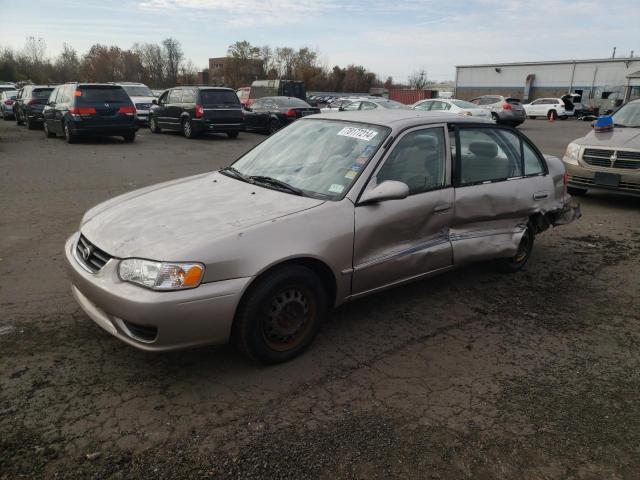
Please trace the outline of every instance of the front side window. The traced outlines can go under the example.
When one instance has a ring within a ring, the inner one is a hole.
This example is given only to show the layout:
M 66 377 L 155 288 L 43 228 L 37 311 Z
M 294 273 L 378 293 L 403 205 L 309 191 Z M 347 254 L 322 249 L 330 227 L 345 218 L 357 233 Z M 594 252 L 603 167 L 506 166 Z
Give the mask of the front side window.
M 389 134 L 390 130 L 382 126 L 350 122 L 306 119 L 295 122 L 258 145 L 232 165 L 236 171 L 261 185 L 265 177 L 283 182 L 301 191 L 303 195 L 319 198 L 340 198 L 346 193 Z
M 520 139 L 511 131 L 493 128 L 487 128 L 469 129 L 465 128 L 459 130 L 459 141 L 460 145 L 459 158 L 459 185 L 467 185 L 504 180 L 510 178 L 522 176 L 522 165 L 520 153 Z
M 376 175 L 377 184 L 390 180 L 399 181 L 409 186 L 410 194 L 417 194 L 445 186 L 446 147 L 444 129 L 439 127 L 411 132 L 402 137 Z
M 360 107 L 361 102 L 355 101 L 357 102 L 352 102 L 345 106 L 343 108 L 344 111 L 354 111 L 359 109 Z
M 360 110 L 371 110 L 376 108 L 376 104 L 375 104 L 371 102 L 363 102 L 362 101 Z

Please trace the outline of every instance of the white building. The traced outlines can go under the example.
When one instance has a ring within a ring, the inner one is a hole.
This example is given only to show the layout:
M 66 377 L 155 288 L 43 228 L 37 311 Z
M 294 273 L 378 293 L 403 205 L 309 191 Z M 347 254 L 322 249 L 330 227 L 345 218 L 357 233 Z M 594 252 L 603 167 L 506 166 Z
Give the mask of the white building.
M 568 93 L 577 93 L 583 95 L 583 103 L 595 106 L 615 106 L 629 100 L 640 97 L 640 57 L 622 58 L 512 63 L 456 66 L 455 94 L 457 98 L 467 99 L 486 94 L 497 94 L 519 98 L 525 101 L 543 97 L 558 97 Z

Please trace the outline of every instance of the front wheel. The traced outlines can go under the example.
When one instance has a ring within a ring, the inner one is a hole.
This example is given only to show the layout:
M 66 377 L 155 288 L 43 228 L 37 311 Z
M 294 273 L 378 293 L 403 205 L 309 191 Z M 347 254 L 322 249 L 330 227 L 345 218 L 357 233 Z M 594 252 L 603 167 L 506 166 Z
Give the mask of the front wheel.
M 269 123 L 268 129 L 268 133 L 271 134 L 275 133 L 280 127 L 280 122 L 276 118 L 272 118 Z
M 233 327 L 233 339 L 237 348 L 247 356 L 264 364 L 273 364 L 287 361 L 301 354 L 311 343 L 315 337 L 327 310 L 327 299 L 325 290 L 319 278 L 308 268 L 298 265 L 292 265 L 279 268 L 268 273 L 254 285 L 250 289 L 242 300 L 237 312 Z
M 28 128 L 26 129 L 32 130 L 36 128 L 29 118 L 27 114 L 24 119 L 25 125 Z
M 501 259 L 498 260 L 498 269 L 505 273 L 514 273 L 524 268 L 530 257 L 533 247 L 535 237 L 530 224 L 527 226 L 522 236 L 516 253 L 513 257 Z
M 150 116 L 149 121 L 149 128 L 152 133 L 161 133 L 161 129 L 158 124 L 156 119 L 152 116 Z
M 500 122 L 499 116 L 494 112 L 490 114 L 493 121 L 497 124 Z

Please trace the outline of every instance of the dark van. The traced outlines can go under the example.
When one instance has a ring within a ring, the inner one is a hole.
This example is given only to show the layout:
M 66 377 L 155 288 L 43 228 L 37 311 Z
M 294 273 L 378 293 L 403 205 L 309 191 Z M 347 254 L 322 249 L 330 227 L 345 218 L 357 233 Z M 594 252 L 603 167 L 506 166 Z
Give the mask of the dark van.
M 213 132 L 226 133 L 229 138 L 236 138 L 241 130 L 245 130 L 244 115 L 240 101 L 234 90 L 229 88 L 207 87 L 189 87 L 185 86 L 170 89 L 164 92 L 154 103 L 149 113 L 149 128 L 154 133 L 160 133 L 162 129 L 181 131 L 185 137 L 190 139 L 207 132 Z
M 121 86 L 112 84 L 68 83 L 55 88 L 43 110 L 45 136 L 52 137 L 63 135 L 68 143 L 74 143 L 79 136 L 122 136 L 125 142 L 133 142 L 138 128 L 137 124 L 135 107 L 125 90 Z
M 37 85 L 25 85 L 18 93 L 13 108 L 15 120 L 17 125 L 25 124 L 28 129 L 34 129 L 39 127 L 43 122 L 43 118 L 42 114 L 44 106 L 47 102 L 55 86 Z

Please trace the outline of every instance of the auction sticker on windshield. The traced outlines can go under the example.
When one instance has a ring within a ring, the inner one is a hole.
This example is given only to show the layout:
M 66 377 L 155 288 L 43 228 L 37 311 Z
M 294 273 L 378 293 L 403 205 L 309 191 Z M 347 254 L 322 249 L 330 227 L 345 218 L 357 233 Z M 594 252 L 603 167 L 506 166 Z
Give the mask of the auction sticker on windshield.
M 352 127 L 345 127 L 336 134 L 339 136 L 343 136 L 350 137 L 362 140 L 370 141 L 379 133 L 371 129 Z

